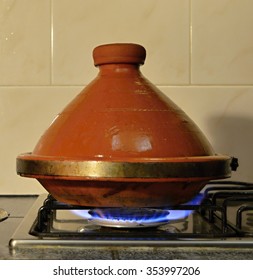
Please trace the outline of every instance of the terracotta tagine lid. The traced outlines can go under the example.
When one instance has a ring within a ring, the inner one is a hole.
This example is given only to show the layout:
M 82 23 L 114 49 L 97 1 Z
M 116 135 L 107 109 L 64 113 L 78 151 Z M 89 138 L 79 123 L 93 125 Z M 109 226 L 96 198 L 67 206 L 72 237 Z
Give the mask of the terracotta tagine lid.
M 211 179 L 230 177 L 232 158 L 227 156 L 216 155 L 207 139 L 191 119 L 167 97 L 141 74 L 139 67 L 145 62 L 146 52 L 142 46 L 135 44 L 109 44 L 96 47 L 93 52 L 94 63 L 99 69 L 98 76 L 58 115 L 39 141 L 32 152 L 18 156 L 17 161 L 17 172 L 22 176 L 37 178 L 46 189 L 58 200 L 72 204 L 97 206 L 134 207 L 171 205 L 188 201 Z

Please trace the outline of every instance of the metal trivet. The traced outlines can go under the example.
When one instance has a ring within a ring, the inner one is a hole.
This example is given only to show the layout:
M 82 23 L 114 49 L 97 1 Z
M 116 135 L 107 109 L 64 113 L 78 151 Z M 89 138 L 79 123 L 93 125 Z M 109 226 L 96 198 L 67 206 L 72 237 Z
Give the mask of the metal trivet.
M 60 224 L 60 228 L 69 223 L 69 220 L 57 220 L 58 211 L 67 210 L 81 209 L 86 211 L 95 212 L 96 208 L 84 207 L 76 207 L 59 202 L 49 195 L 40 209 L 39 213 L 30 230 L 29 234 L 43 238 L 54 237 L 58 239 L 68 240 L 72 240 L 76 239 L 81 240 L 139 240 L 181 240 L 185 238 L 195 240 L 202 238 L 211 240 L 217 238 L 253 236 L 253 228 L 251 225 L 251 212 L 247 212 L 247 208 L 253 205 L 253 183 L 225 181 L 215 181 L 209 183 L 203 192 L 205 198 L 200 205 L 180 205 L 173 207 L 166 207 L 157 209 L 158 211 L 185 210 L 190 210 L 195 211 L 189 216 L 181 221 L 172 221 L 160 226 L 148 228 L 143 226 L 143 230 L 139 230 L 139 227 L 131 228 L 111 228 L 92 224 L 86 220 L 79 219 L 78 222 L 82 229 L 69 232 L 65 230 L 61 231 L 57 230 L 55 225 Z M 246 226 L 241 220 L 241 215 L 245 215 L 249 221 Z M 234 213 L 234 221 L 231 221 L 231 208 Z M 242 201 L 245 208 L 238 207 Z M 181 225 L 181 229 L 177 231 L 179 223 Z M 171 231 L 174 226 L 176 230 Z M 108 208 L 102 208 L 103 211 Z M 238 206 L 234 207 L 235 203 Z

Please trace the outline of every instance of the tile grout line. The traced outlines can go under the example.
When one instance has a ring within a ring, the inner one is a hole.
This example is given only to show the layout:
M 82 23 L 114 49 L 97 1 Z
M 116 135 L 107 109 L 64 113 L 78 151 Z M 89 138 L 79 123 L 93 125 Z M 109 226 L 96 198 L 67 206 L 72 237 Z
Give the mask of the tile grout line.
M 189 69 L 189 84 L 192 85 L 192 0 L 189 0 L 189 67 L 188 65 Z
M 50 0 L 50 86 L 53 86 L 53 63 L 54 47 L 54 34 L 53 17 L 53 0 Z
M 208 87 L 212 88 L 219 87 L 228 88 L 243 87 L 241 88 L 253 87 L 253 84 L 154 84 L 155 86 L 160 87 L 178 87 L 185 88 L 190 87 L 188 88 L 199 87 Z M 45 88 L 64 87 L 68 88 L 71 87 L 85 87 L 89 84 L 52 84 L 48 85 L 42 84 L 37 84 L 33 85 L 29 84 L 18 85 L 14 85 L 2 84 L 4 85 L 0 85 L 0 89 L 3 88 L 26 88 L 24 87 L 30 88 L 34 87 L 35 88 L 41 87 Z

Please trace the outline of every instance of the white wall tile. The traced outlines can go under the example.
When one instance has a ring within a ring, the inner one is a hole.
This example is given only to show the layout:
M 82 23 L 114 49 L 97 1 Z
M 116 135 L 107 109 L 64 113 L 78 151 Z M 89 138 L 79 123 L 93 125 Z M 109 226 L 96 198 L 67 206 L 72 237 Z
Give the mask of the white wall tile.
M 157 84 L 184 84 L 189 82 L 189 0 L 138 0 L 109 0 L 105 1 L 101 0 L 53 0 L 54 43 L 53 78 L 54 84 L 66 85 L 87 84 L 96 74 L 98 70 L 93 67 L 92 52 L 93 48 L 101 44 L 119 42 L 130 42 L 142 44 L 147 50 L 147 56 L 146 63 L 143 67 L 143 73 Z
M 193 87 L 169 87 L 161 88 L 163 92 L 167 94 L 175 103 L 183 109 L 200 128 L 204 133 L 216 152 L 227 155 L 237 157 L 240 165 L 237 171 L 233 173 L 232 180 L 253 181 L 253 175 L 252 171 L 253 161 L 253 151 L 252 147 L 253 139 L 253 116 L 252 112 L 253 96 L 253 87 L 215 87 L 201 86 Z
M 192 84 L 253 84 L 253 28 L 253 18 L 252 14 L 253 8 L 253 1 L 249 0 L 192 0 Z
M 35 0 L 0 0 L 0 85 L 38 85 L 49 84 L 50 80 L 50 0 L 45 0 L 41 1 Z
M 16 175 L 16 158 L 19 154 L 32 151 L 42 134 L 47 128 L 55 117 L 65 106 L 81 89 L 77 88 L 67 87 L 63 88 L 59 87 L 54 88 L 48 87 L 0 87 L 0 129 L 1 133 L 0 142 L 0 149 L 1 153 L 0 158 L 0 193 L 39 193 L 43 191 L 39 184 L 36 180 L 32 179 L 22 178 Z

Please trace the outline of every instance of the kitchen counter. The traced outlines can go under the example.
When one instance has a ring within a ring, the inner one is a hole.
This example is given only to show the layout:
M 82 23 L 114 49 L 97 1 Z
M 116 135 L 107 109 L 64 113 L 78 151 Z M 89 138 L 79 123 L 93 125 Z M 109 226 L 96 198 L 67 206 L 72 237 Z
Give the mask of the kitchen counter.
M 188 259 L 192 260 L 203 259 L 249 259 L 253 260 L 253 248 L 238 248 L 198 247 L 180 247 L 158 246 L 108 246 L 104 247 L 100 246 L 93 247 L 89 246 L 76 247 L 58 246 L 53 247 L 39 246 L 30 246 L 19 248 L 11 249 L 8 244 L 11 237 L 26 214 L 33 204 L 37 197 L 32 195 L 22 195 L 18 196 L 6 195 L 2 195 L 0 198 L 0 207 L 4 209 L 10 214 L 9 218 L 1 222 L 0 223 L 0 259 L 85 259 L 90 260 L 103 259 L 107 260 L 119 259 L 123 260 L 130 259 L 155 260 Z

